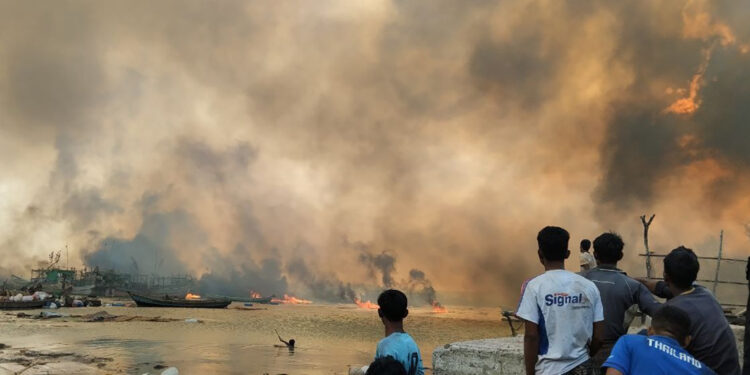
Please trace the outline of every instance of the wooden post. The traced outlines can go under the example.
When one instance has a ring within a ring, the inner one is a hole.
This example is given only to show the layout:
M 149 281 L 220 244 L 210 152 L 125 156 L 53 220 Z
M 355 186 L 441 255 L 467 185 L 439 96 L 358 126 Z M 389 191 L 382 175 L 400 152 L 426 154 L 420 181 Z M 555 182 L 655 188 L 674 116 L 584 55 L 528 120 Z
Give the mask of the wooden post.
M 653 220 L 655 216 L 653 213 L 647 222 L 645 215 L 640 216 L 644 229 L 644 243 L 646 255 L 646 262 L 647 278 L 651 278 L 652 269 L 651 262 L 650 252 L 648 242 L 648 233 L 649 227 Z
M 716 259 L 716 273 L 714 276 L 714 289 L 713 287 L 714 296 L 716 296 L 716 285 L 719 284 L 719 267 L 721 267 L 721 249 L 724 245 L 724 230 L 723 228 L 719 234 L 719 255 Z

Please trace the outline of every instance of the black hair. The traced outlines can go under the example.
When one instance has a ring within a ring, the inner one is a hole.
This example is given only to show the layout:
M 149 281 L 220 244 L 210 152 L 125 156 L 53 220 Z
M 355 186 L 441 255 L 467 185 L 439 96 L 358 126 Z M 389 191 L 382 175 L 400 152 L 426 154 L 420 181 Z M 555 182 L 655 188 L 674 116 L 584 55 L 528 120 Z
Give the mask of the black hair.
M 569 233 L 564 229 L 559 227 L 547 226 L 538 233 L 537 240 L 539 249 L 545 259 L 555 261 L 561 261 L 565 259 L 568 251 Z
M 621 237 L 616 232 L 609 232 L 599 235 L 594 241 L 594 256 L 601 262 L 610 264 L 615 263 L 622 259 L 624 243 Z
M 377 300 L 379 307 L 379 315 L 392 322 L 400 322 L 408 315 L 407 304 L 407 297 L 403 292 L 393 289 L 389 289 L 380 294 Z
M 391 356 L 386 356 L 377 358 L 370 364 L 366 372 L 366 375 L 407 375 L 406 370 L 402 364 L 396 360 Z
M 691 249 L 680 246 L 669 253 L 663 260 L 664 266 L 664 272 L 673 284 L 680 288 L 686 289 L 690 288 L 693 283 L 696 279 L 700 266 L 696 255 Z
M 587 251 L 590 249 L 591 245 L 591 241 L 587 239 L 583 239 L 580 243 L 580 248 L 585 251 Z
M 652 327 L 654 331 L 666 332 L 670 334 L 680 343 L 684 343 L 686 337 L 690 334 L 691 320 L 687 312 L 677 307 L 670 305 L 664 305 L 655 312 L 652 318 Z
M 290 339 L 289 341 L 289 345 L 293 347 L 295 345 L 295 341 L 294 339 Z

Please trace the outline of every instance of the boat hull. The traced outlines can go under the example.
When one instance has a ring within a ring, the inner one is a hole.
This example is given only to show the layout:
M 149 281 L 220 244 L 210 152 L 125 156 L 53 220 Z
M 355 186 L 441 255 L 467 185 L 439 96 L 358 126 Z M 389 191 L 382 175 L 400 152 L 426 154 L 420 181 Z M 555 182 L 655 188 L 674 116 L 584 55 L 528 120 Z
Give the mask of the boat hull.
M 22 310 L 35 309 L 39 309 L 43 307 L 45 302 L 43 301 L 16 302 L 6 301 L 0 301 L 0 310 Z
M 222 299 L 191 300 L 181 299 L 172 299 L 160 298 L 136 294 L 130 292 L 128 293 L 138 307 L 161 307 L 184 308 L 225 308 L 233 301 Z

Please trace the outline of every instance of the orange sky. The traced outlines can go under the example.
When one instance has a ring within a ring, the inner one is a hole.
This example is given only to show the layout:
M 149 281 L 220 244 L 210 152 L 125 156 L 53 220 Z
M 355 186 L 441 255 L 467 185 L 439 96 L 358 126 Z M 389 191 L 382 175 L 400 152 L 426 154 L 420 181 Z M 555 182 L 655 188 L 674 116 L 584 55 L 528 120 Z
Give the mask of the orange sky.
M 114 254 L 113 263 L 131 265 L 130 256 L 145 268 L 165 272 L 262 272 L 264 260 L 275 260 L 279 269 L 267 266 L 268 277 L 286 276 L 291 292 L 311 287 L 287 268 L 299 260 L 323 277 L 359 284 L 378 284 L 359 259 L 361 252 L 394 254 L 396 280 L 405 280 L 411 268 L 423 270 L 438 290 L 485 292 L 492 303 L 513 301 L 520 281 L 542 270 L 536 260 L 535 234 L 544 225 L 560 225 L 570 230 L 572 250 L 578 241 L 611 229 L 624 235 L 630 273 L 642 274 L 643 266 L 634 254 L 642 249 L 640 214 L 656 212 L 651 244 L 662 251 L 683 244 L 709 254 L 715 251 L 719 229 L 725 229 L 726 253 L 740 258 L 749 252 L 745 226 L 750 221 L 748 119 L 750 44 L 749 7 L 731 2 L 690 1 L 569 4 L 551 1 L 438 1 L 423 3 L 392 1 L 281 1 L 274 4 L 188 1 L 27 4 L 0 4 L 0 180 L 0 268 L 23 275 L 51 251 L 69 245 L 72 265 Z

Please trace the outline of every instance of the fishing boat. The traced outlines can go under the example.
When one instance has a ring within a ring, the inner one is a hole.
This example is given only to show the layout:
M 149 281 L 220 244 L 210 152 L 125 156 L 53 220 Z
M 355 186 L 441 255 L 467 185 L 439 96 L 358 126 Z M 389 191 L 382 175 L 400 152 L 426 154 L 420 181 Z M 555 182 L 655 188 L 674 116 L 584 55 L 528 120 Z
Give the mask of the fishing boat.
M 0 310 L 19 310 L 36 309 L 43 308 L 45 301 L 17 301 L 19 302 L 11 301 L 0 301 Z
M 129 295 L 139 307 L 165 307 L 188 308 L 226 308 L 232 301 L 227 299 L 219 298 L 192 299 L 166 295 L 162 296 L 150 296 L 128 292 Z

